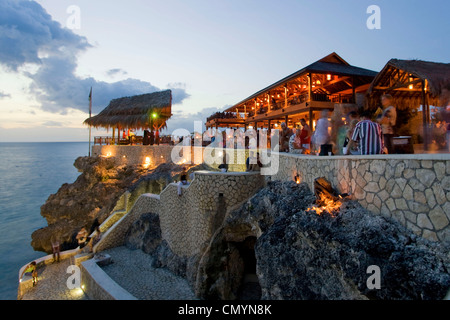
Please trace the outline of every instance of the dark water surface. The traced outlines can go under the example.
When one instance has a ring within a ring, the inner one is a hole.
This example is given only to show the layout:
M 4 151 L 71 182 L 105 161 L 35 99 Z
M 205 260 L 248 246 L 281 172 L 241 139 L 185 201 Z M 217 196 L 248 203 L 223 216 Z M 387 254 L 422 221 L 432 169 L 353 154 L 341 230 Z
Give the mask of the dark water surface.
M 63 183 L 73 183 L 80 174 L 73 165 L 76 158 L 88 155 L 88 142 L 45 142 L 41 143 L 0 143 L 0 292 L 0 300 L 13 300 L 17 299 L 18 275 L 19 270 L 24 264 L 47 254 L 34 251 L 30 244 L 32 232 L 47 225 L 45 220 L 40 214 L 40 208 L 51 194 L 56 193 Z

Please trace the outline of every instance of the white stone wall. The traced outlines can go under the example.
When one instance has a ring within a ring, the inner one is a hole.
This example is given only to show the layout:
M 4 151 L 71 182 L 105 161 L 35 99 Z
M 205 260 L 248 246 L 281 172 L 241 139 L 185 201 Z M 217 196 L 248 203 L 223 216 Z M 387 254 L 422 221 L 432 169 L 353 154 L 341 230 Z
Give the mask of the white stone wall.
M 298 172 L 302 182 L 306 182 L 313 191 L 314 178 L 325 177 L 341 193 L 350 193 L 362 206 L 375 213 L 387 216 L 392 216 L 417 234 L 431 240 L 437 241 L 450 240 L 450 154 L 385 155 L 373 156 L 327 156 L 321 157 L 286 154 L 280 153 L 279 158 L 280 164 L 278 173 L 271 177 L 274 180 L 292 180 Z
M 114 157 L 117 165 L 129 164 L 130 165 L 142 165 L 146 162 L 146 158 L 149 157 L 151 167 L 160 165 L 173 159 L 174 162 L 181 164 L 186 163 L 199 164 L 203 162 L 205 154 L 211 158 L 215 158 L 217 161 L 208 164 L 212 167 L 217 168 L 223 160 L 222 155 L 223 149 L 219 148 L 215 149 L 214 148 L 208 149 L 200 147 L 191 147 L 186 150 L 186 155 L 181 150 L 177 155 L 177 151 L 173 151 L 174 146 L 167 145 L 151 146 L 135 145 L 131 146 L 103 145 L 94 145 L 92 148 L 92 156 Z M 229 170 L 234 172 L 245 171 L 245 162 L 249 154 L 249 150 L 241 149 L 225 149 L 229 162 Z
M 173 146 L 167 145 L 152 146 L 136 145 L 119 145 L 121 146 L 113 145 L 94 145 L 92 148 L 92 155 L 96 156 L 115 157 L 117 164 L 128 164 L 132 165 L 145 163 L 147 156 L 150 160 L 150 166 L 155 166 L 167 162 L 171 157 L 171 153 Z
M 262 187 L 264 183 L 263 177 L 258 172 L 224 173 L 218 172 L 196 171 L 195 178 L 189 187 L 183 187 L 181 197 L 177 193 L 177 185 L 173 182 L 160 194 L 161 204 L 161 209 L 159 213 L 162 233 L 162 238 L 167 241 L 173 252 L 181 256 L 191 256 L 198 252 L 210 239 L 215 231 L 215 223 L 220 223 L 224 217 L 219 217 L 220 213 L 224 214 L 227 210 L 241 204 Z

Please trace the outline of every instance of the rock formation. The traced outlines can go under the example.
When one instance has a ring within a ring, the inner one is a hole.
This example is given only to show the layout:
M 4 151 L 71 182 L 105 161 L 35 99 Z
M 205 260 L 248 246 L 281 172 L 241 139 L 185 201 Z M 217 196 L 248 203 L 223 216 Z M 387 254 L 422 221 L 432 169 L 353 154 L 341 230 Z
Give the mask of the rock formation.
M 107 218 L 124 192 L 128 190 L 131 194 L 130 201 L 135 201 L 141 193 L 148 192 L 159 194 L 165 186 L 177 178 L 182 171 L 182 167 L 171 162 L 162 164 L 156 168 L 147 169 L 141 166 L 117 165 L 114 158 L 96 157 L 80 157 L 75 160 L 74 165 L 81 173 L 74 183 L 62 185 L 56 194 L 50 195 L 45 204 L 41 206 L 41 214 L 47 221 L 48 226 L 37 230 L 33 232 L 31 244 L 36 251 L 52 252 L 51 239 L 53 238 L 61 243 L 61 251 L 78 247 L 75 237 L 78 231 L 85 226 L 89 232 L 96 218 L 101 223 Z M 211 169 L 201 165 L 192 168 L 189 170 Z
M 420 238 L 393 219 L 375 215 L 366 210 L 353 200 L 344 201 L 338 212 L 317 214 L 311 209 L 316 199 L 305 183 L 298 185 L 293 182 L 273 181 L 236 210 L 229 212 L 223 224 L 218 228 L 209 245 L 202 249 L 200 254 L 192 257 L 177 257 L 161 238 L 156 226 L 158 222 L 156 215 L 146 215 L 129 230 L 127 245 L 131 248 L 140 248 L 155 256 L 155 267 L 165 267 L 189 280 L 198 297 L 208 299 L 317 299 L 321 300 L 336 299 L 443 299 L 450 286 L 450 244 L 433 242 Z M 379 269 L 379 289 L 372 286 Z

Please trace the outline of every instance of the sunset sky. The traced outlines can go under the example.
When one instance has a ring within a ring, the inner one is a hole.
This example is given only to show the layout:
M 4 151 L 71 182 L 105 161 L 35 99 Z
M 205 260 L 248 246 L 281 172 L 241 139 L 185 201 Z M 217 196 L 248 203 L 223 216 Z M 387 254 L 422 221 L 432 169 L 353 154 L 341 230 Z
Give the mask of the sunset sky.
M 206 0 L 202 1 L 178 0 L 153 1 L 133 0 L 122 1 L 50 0 L 27 1 L 19 0 L 0 0 L 0 142 L 19 141 L 88 141 L 88 129 L 82 122 L 88 117 L 90 88 L 93 87 L 93 116 L 106 107 L 111 99 L 167 89 L 173 89 L 172 117 L 168 122 L 167 134 L 178 128 L 193 130 L 193 120 L 205 121 L 208 115 L 236 103 L 276 81 L 333 52 L 337 53 L 352 65 L 378 71 L 392 58 L 423 60 L 450 63 L 449 22 L 450 2 L 445 0 L 418 1 L 412 0 L 351 0 L 335 1 L 285 0 L 281 1 L 247 0 Z M 380 8 L 380 29 L 369 29 L 366 22 L 373 15 L 366 10 L 373 4 Z M 93 131 L 93 135 L 110 135 L 105 130 Z

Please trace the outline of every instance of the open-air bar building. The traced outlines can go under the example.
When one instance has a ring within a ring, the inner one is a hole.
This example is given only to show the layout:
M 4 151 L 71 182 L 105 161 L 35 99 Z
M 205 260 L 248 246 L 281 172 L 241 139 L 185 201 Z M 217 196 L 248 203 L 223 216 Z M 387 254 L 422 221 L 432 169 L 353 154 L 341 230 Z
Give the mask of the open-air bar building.
M 332 111 L 339 107 L 343 114 L 364 103 L 364 95 L 378 72 L 353 66 L 334 52 L 327 56 L 272 84 L 221 112 L 215 113 L 207 119 L 206 128 L 263 128 L 270 129 L 277 128 L 280 123 L 285 122 L 291 129 L 299 123 L 303 117 L 313 130 L 322 110 L 328 110 Z

